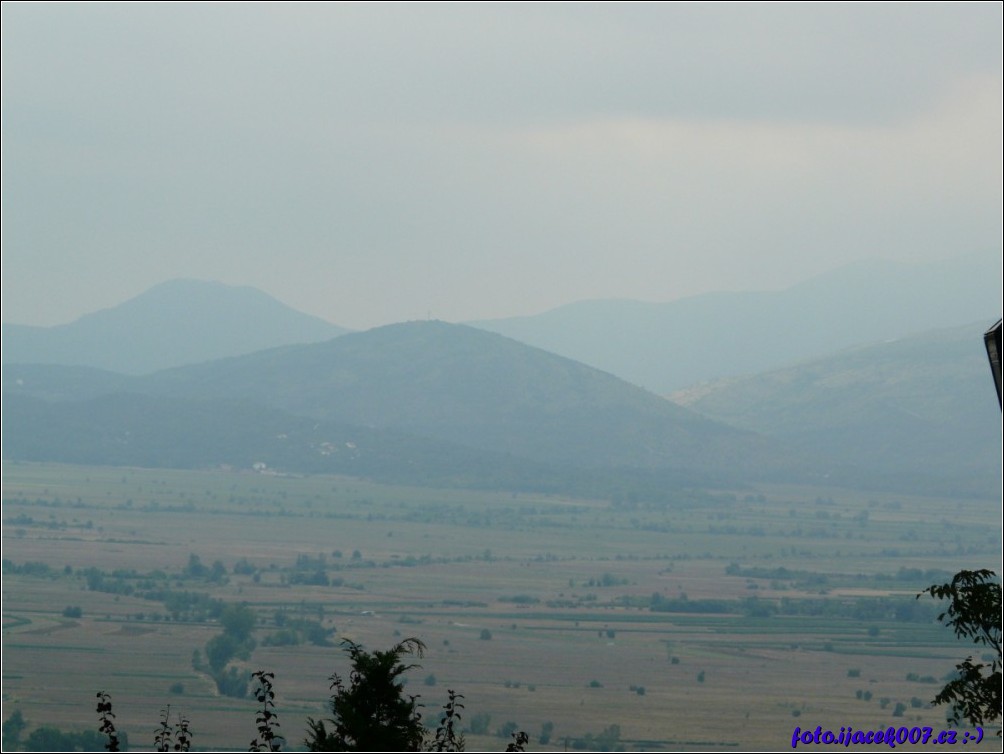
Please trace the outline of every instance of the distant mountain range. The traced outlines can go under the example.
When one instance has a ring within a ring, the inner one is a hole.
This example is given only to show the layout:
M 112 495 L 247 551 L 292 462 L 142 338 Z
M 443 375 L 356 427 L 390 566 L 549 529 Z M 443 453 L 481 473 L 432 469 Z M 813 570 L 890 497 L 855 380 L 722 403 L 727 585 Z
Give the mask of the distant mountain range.
M 3 455 L 5 459 L 179 467 L 247 466 L 258 463 L 289 472 L 353 474 L 393 482 L 551 491 L 578 495 L 666 499 L 686 488 L 731 486 L 756 481 L 802 482 L 989 497 L 1000 495 L 1000 421 L 981 337 L 999 301 L 1000 278 L 982 257 L 958 265 L 853 267 L 779 293 L 715 294 L 660 305 L 635 302 L 584 302 L 536 318 L 502 321 L 539 339 L 567 337 L 555 350 L 588 353 L 594 367 L 483 329 L 432 321 L 403 323 L 354 334 L 291 310 L 257 291 L 190 281 L 166 283 L 124 304 L 59 328 L 3 328 Z M 933 319 L 943 324 L 972 310 L 974 323 L 961 328 L 875 342 L 886 334 L 915 333 Z M 620 378 L 633 373 L 665 388 L 683 381 L 672 402 Z
M 221 283 L 190 280 L 175 280 L 161 284 L 120 305 L 84 316 L 69 324 L 50 327 L 39 327 L 11 324 L 2 324 L 2 358 L 5 363 L 38 363 L 87 366 L 129 374 L 144 374 L 171 367 L 252 352 L 279 345 L 324 341 L 345 333 L 345 329 L 292 309 L 254 288 L 228 286 Z
M 760 372 L 823 356 L 844 348 L 999 316 L 1002 288 L 998 251 L 927 264 L 869 262 L 850 265 L 779 292 L 718 292 L 662 303 L 621 300 L 582 301 L 534 316 L 467 323 L 594 367 L 662 395 L 705 381 Z M 255 289 L 190 280 L 174 280 L 157 286 L 120 305 L 81 317 L 71 324 L 49 327 L 2 324 L 3 363 L 37 363 L 85 366 L 134 375 L 249 353 L 277 346 L 321 342 L 348 332 L 343 328 L 299 312 Z
M 584 301 L 564 306 L 540 315 L 469 323 L 612 373 L 659 394 L 667 394 L 703 381 L 759 372 L 827 355 L 843 348 L 981 320 L 989 324 L 1000 316 L 1002 282 L 999 250 L 935 263 L 866 262 L 850 265 L 779 292 L 711 293 L 664 303 L 617 300 Z

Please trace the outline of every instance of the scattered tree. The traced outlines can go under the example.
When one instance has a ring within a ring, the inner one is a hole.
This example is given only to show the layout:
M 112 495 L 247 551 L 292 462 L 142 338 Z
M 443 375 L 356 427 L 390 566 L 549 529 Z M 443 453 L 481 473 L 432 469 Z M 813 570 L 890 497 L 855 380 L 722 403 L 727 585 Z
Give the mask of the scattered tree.
M 542 724 L 541 734 L 538 739 L 541 745 L 545 745 L 549 743 L 553 733 L 554 725 L 553 721 L 547 721 Z
M 478 735 L 485 735 L 488 733 L 491 721 L 491 715 L 488 713 L 480 713 L 470 717 L 469 730 L 471 734 Z
M 27 724 L 20 709 L 16 709 L 8 719 L 3 722 L 2 729 L 2 748 L 9 751 L 16 749 L 20 741 L 21 735 Z
M 50 725 L 44 725 L 35 729 L 21 742 L 20 746 L 23 750 L 44 752 L 63 751 L 102 751 L 106 745 L 106 738 L 96 731 L 88 730 L 77 732 L 67 732 Z M 127 747 L 127 738 L 123 732 L 121 736 L 121 743 L 122 747 Z

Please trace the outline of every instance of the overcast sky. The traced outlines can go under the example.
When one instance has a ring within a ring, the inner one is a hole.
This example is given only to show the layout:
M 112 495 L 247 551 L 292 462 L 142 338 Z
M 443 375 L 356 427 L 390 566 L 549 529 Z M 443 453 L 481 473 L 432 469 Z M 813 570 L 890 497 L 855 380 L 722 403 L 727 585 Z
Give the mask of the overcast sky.
M 535 313 L 577 300 L 615 297 L 662 301 L 711 290 L 776 289 L 861 258 L 932 260 L 999 248 L 1001 242 L 1002 126 L 1002 4 L 702 5 L 133 5 L 2 3 L 2 317 L 5 322 L 51 325 L 121 302 L 166 279 L 188 277 L 257 287 L 295 307 L 353 329 L 430 316 L 453 321 Z

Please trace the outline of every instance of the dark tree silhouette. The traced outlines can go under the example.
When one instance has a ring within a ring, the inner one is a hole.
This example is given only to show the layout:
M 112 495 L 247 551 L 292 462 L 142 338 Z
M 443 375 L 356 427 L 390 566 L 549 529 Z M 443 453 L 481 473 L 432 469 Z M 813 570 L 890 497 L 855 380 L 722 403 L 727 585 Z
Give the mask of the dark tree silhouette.
M 424 729 L 418 696 L 405 695 L 403 673 L 421 666 L 402 662 L 403 655 L 412 654 L 421 657 L 426 648 L 418 638 L 407 638 L 385 651 L 368 652 L 358 643 L 348 640 L 341 642 L 352 666 L 347 683 L 337 672 L 331 675 L 331 694 L 328 704 L 332 717 L 322 720 L 308 719 L 308 734 L 304 742 L 310 751 L 416 751 L 457 752 L 465 750 L 465 736 L 460 727 L 463 696 L 450 689 L 435 732 Z M 250 743 L 250 752 L 280 752 L 286 741 L 278 732 L 279 725 L 275 708 L 274 673 L 258 670 L 251 675 L 255 697 L 260 705 L 256 718 L 258 736 Z M 188 718 L 179 715 L 176 727 L 170 723 L 170 706 L 161 711 L 161 723 L 156 731 L 154 744 L 157 751 L 190 751 L 192 735 Z M 126 745 L 126 735 L 115 730 L 111 699 L 106 692 L 97 692 L 100 732 L 104 737 L 106 750 L 117 751 Z M 507 723 L 506 732 L 513 738 L 505 751 L 524 751 L 530 739 L 525 732 L 517 730 L 515 723 Z M 12 740 L 24 724 L 20 715 L 4 728 L 6 740 Z M 472 731 L 486 732 L 488 715 L 476 716 L 471 726 Z M 73 750 L 74 745 L 44 746 L 48 750 Z M 546 723 L 543 730 L 548 737 L 553 724 Z
M 309 731 L 305 743 L 310 751 L 416 751 L 421 749 L 425 733 L 417 697 L 404 694 L 401 675 L 418 665 L 402 663 L 402 656 L 406 654 L 423 655 L 426 646 L 418 638 L 407 638 L 385 651 L 367 652 L 360 644 L 347 640 L 341 642 L 352 664 L 347 686 L 341 675 L 335 673 L 330 677 L 333 693 L 329 702 L 332 717 L 325 721 L 308 718 Z
M 950 583 L 928 587 L 918 597 L 926 593 L 937 599 L 950 599 L 948 608 L 937 617 L 951 627 L 959 639 L 970 639 L 976 644 L 991 649 L 993 657 L 990 662 L 975 662 L 972 655 L 957 665 L 958 677 L 948 682 L 934 700 L 934 704 L 952 704 L 950 720 L 957 725 L 963 720 L 975 727 L 1000 719 L 1002 702 L 1001 645 L 1002 624 L 1001 605 L 1001 585 L 993 571 L 982 569 L 975 571 L 962 571 L 956 574 Z

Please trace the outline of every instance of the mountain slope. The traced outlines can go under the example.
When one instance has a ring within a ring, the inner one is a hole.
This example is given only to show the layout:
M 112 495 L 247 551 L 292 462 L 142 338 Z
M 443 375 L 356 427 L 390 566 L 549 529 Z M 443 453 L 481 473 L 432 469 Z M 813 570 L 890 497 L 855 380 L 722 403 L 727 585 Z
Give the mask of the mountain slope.
M 347 330 L 298 312 L 255 289 L 193 280 L 175 280 L 161 284 L 118 306 L 87 315 L 69 324 L 46 328 L 7 324 L 2 325 L 3 362 L 8 363 L 38 363 L 87 366 L 128 374 L 144 374 L 170 367 L 252 352 L 284 344 L 323 341 L 343 334 Z
M 392 483 L 444 486 L 589 492 L 565 471 L 429 439 L 298 417 L 279 411 L 225 401 L 200 401 L 120 392 L 81 400 L 50 402 L 22 393 L 4 393 L 4 457 L 21 461 L 52 461 L 81 464 L 181 468 L 232 467 L 246 469 L 258 464 L 285 472 L 343 474 Z M 592 479 L 599 484 L 612 480 Z
M 132 379 L 128 376 L 91 367 L 42 364 L 9 364 L 5 362 L 2 366 L 3 395 L 27 396 L 49 402 L 79 401 L 119 392 L 126 390 Z
M 666 303 L 610 300 L 579 302 L 531 317 L 474 322 L 470 324 L 602 369 L 663 395 L 702 381 L 774 369 L 855 345 L 998 316 L 1001 287 L 999 254 L 978 254 L 944 262 L 924 264 L 870 262 L 851 265 L 780 292 L 713 293 Z
M 987 323 L 975 323 L 968 326 L 930 332 L 918 336 L 863 346 L 780 370 L 705 384 L 672 395 L 673 399 L 718 420 L 767 435 L 810 451 L 828 463 L 832 474 L 843 475 L 853 466 L 858 473 L 925 480 L 943 492 L 999 494 L 1001 449 L 1000 416 L 982 337 Z
M 89 369 L 33 365 L 4 365 L 4 455 L 9 458 L 118 464 L 204 466 L 261 462 L 288 471 L 357 474 L 380 480 L 550 491 L 597 496 L 635 495 L 651 501 L 686 486 L 728 485 L 752 481 L 814 482 L 888 490 L 986 496 L 999 493 L 999 417 L 981 339 L 984 324 L 854 349 L 772 373 L 701 385 L 677 397 L 688 409 L 586 366 L 475 328 L 438 322 L 412 322 L 346 335 L 323 343 L 283 347 L 133 378 Z
M 135 386 L 147 393 L 204 399 L 236 399 L 318 419 L 400 431 L 533 460 L 585 467 L 626 467 L 750 473 L 777 465 L 776 452 L 759 438 L 706 419 L 603 372 L 496 335 L 468 327 L 437 322 L 411 322 L 348 335 L 325 343 L 283 348 L 160 373 L 137 381 Z

